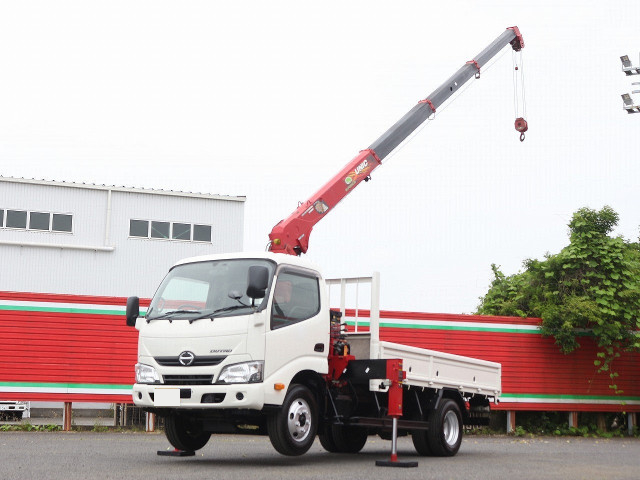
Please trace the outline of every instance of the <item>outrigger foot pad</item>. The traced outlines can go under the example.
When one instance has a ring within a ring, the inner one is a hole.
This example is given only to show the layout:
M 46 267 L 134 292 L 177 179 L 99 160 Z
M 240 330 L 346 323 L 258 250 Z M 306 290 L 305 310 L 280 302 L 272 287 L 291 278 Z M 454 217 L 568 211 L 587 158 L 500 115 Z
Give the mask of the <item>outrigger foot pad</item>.
M 157 455 L 162 456 L 173 456 L 182 457 L 193 456 L 195 455 L 195 451 L 186 451 L 175 449 L 173 450 L 159 450 L 157 451 Z

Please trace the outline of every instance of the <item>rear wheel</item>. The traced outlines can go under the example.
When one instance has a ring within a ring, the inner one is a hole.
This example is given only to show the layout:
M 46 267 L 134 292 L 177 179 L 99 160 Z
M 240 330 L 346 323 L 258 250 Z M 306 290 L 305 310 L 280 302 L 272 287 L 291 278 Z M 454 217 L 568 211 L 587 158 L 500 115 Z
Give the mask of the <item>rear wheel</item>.
M 426 437 L 428 448 L 433 456 L 452 456 L 456 454 L 460 447 L 462 439 L 462 429 L 463 425 L 461 412 L 457 403 L 451 399 L 442 399 L 437 409 L 431 412 L 429 416 L 429 430 L 426 431 Z M 423 454 L 420 450 L 416 447 L 419 453 Z M 413 444 L 416 445 L 415 439 Z
M 272 444 L 279 453 L 290 456 L 302 455 L 308 451 L 314 442 L 318 426 L 317 421 L 318 417 L 316 400 L 308 388 L 302 385 L 294 384 L 290 389 L 286 396 L 281 409 L 267 419 L 267 429 Z
M 340 425 L 332 425 L 327 427 L 325 433 L 319 436 L 322 446 L 328 451 L 334 453 L 358 453 L 365 446 L 368 436 L 368 431 L 364 428 L 360 428 L 352 426 Z
M 415 448 L 418 454 L 422 456 L 432 456 L 433 454 L 431 450 L 427 436 L 428 434 L 428 430 L 414 430 L 412 433 L 412 440 Z
M 341 453 L 337 446 L 334 437 L 332 430 L 332 425 L 326 425 L 323 433 L 319 433 L 318 436 L 320 442 L 323 448 L 327 451 L 331 453 Z
M 203 431 L 201 426 L 197 422 L 190 418 L 178 415 L 172 415 L 165 418 L 165 433 L 168 440 L 174 448 L 184 451 L 193 451 L 198 450 L 204 447 L 212 434 Z

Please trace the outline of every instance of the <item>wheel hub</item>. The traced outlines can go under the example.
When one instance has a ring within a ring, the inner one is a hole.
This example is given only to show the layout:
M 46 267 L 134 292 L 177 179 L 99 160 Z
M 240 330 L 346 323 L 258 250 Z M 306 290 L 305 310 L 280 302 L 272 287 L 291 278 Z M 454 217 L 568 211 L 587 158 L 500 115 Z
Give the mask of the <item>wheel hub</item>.
M 301 442 L 305 440 L 309 434 L 311 429 L 311 421 L 310 408 L 307 402 L 302 399 L 296 399 L 290 406 L 288 414 L 287 426 L 292 439 L 297 442 Z
M 458 440 L 459 434 L 459 421 L 457 416 L 454 411 L 449 410 L 446 414 L 443 423 L 443 430 L 445 442 L 449 445 L 452 446 L 456 444 Z

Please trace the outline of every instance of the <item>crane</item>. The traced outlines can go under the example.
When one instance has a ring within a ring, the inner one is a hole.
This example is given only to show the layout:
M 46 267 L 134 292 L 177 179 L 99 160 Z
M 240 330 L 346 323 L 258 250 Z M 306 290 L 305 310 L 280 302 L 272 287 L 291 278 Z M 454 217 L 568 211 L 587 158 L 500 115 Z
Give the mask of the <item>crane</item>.
M 426 98 L 420 101 L 407 113 L 368 147 L 361 151 L 332 178 L 306 201 L 300 204 L 291 215 L 274 226 L 269 236 L 268 251 L 293 255 L 300 255 L 307 252 L 311 232 L 314 226 L 345 197 L 349 194 L 363 181 L 368 181 L 372 172 L 381 165 L 384 159 L 424 122 L 448 99 L 472 77 L 479 78 L 481 68 L 508 44 L 518 53 L 524 46 L 523 38 L 517 26 L 508 28 L 484 49 L 464 65 Z M 520 139 L 524 140 L 524 133 L 528 128 L 526 120 L 520 117 L 516 119 L 515 126 L 516 130 L 521 133 Z

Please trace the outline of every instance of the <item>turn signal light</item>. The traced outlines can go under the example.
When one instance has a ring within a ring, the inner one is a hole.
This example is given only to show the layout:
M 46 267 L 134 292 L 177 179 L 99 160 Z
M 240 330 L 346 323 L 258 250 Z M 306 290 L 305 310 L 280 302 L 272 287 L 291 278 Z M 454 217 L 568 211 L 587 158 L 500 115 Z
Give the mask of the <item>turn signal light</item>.
M 275 383 L 274 385 L 274 389 L 277 391 L 283 390 L 285 387 L 286 386 L 282 383 Z
M 272 241 L 272 243 L 275 245 L 280 245 L 281 243 L 281 239 L 277 238 Z

